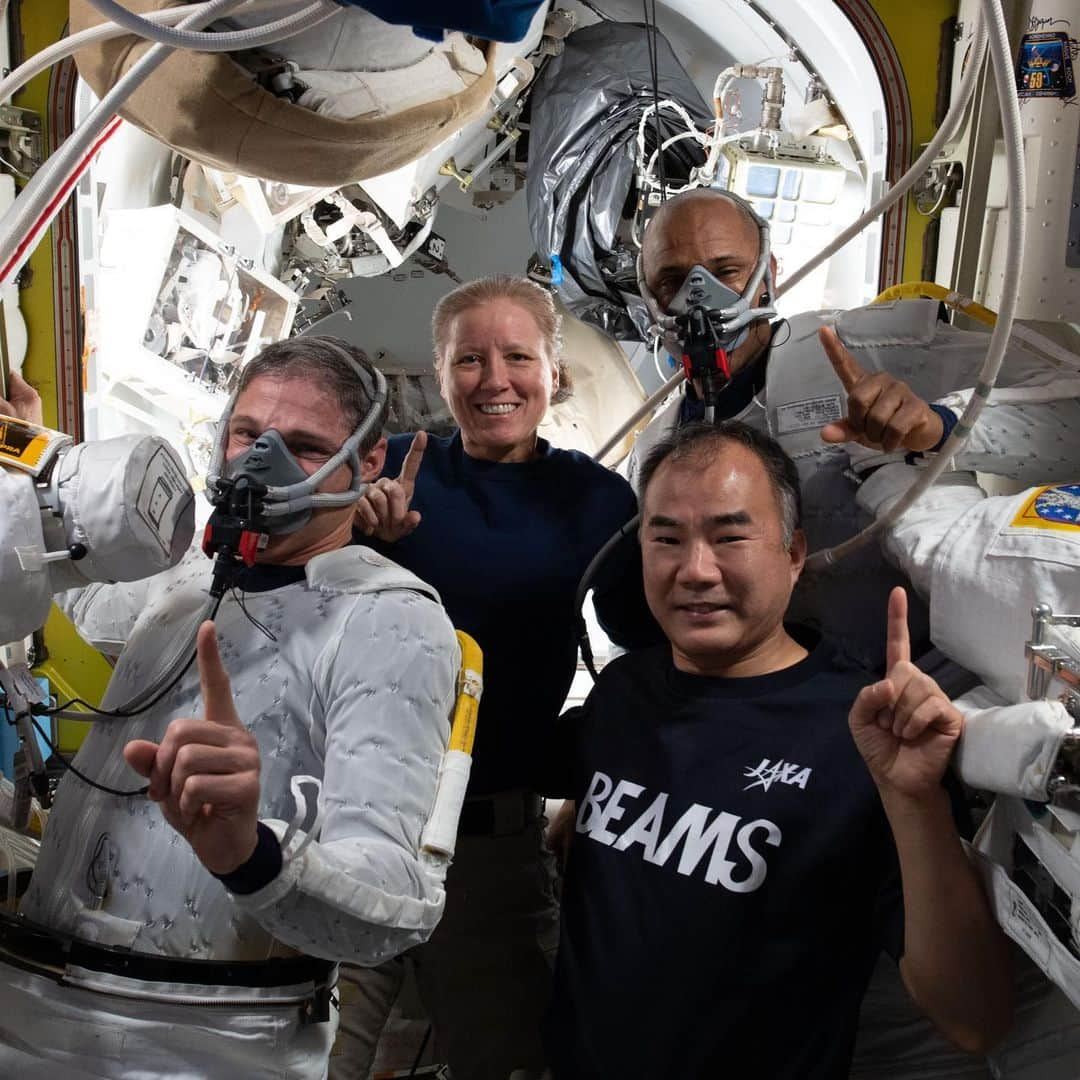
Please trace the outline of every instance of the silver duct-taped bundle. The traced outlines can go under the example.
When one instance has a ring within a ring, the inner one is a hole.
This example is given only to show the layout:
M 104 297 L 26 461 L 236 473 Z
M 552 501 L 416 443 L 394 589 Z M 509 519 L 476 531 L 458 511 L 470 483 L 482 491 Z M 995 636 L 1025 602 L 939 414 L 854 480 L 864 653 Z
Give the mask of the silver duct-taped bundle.
M 641 339 L 650 320 L 637 291 L 634 269 L 638 248 L 633 234 L 642 217 L 635 213 L 640 195 L 635 177 L 638 134 L 642 113 L 658 100 L 670 99 L 682 105 L 700 130 L 713 122 L 713 116 L 664 37 L 641 25 L 605 21 L 581 29 L 567 38 L 564 52 L 548 61 L 532 93 L 527 196 L 531 232 L 538 256 L 549 261 L 561 297 L 575 315 L 620 339 Z M 704 162 L 704 153 L 696 141 L 684 138 L 664 151 L 661 165 L 670 190 L 686 184 L 691 170 Z M 659 110 L 661 142 L 687 128 L 670 109 Z M 645 131 L 646 161 L 657 146 L 655 118 L 650 116 Z M 649 48 L 655 42 L 656 82 L 655 89 Z

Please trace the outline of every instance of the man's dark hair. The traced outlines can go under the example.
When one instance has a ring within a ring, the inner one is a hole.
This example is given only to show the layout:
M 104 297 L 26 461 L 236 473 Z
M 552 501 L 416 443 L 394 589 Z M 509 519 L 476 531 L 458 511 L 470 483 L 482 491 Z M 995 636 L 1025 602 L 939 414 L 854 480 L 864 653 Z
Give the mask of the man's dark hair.
M 237 395 L 258 377 L 306 379 L 314 383 L 325 393 L 339 404 L 350 431 L 355 430 L 371 407 L 375 392 L 374 366 L 362 349 L 339 338 L 322 335 L 307 335 L 287 339 L 270 345 L 243 368 L 237 389 Z M 361 455 L 366 454 L 381 437 L 388 410 L 388 402 L 384 401 L 377 422 L 359 449 Z
M 784 548 L 789 548 L 795 531 L 801 526 L 801 496 L 798 472 L 793 461 L 773 438 L 737 420 L 730 420 L 718 424 L 696 423 L 677 428 L 663 438 L 649 451 L 639 472 L 640 503 L 643 507 L 646 490 L 661 465 L 667 461 L 701 468 L 715 460 L 726 444 L 740 445 L 752 452 L 761 462 L 766 472 L 781 515 Z

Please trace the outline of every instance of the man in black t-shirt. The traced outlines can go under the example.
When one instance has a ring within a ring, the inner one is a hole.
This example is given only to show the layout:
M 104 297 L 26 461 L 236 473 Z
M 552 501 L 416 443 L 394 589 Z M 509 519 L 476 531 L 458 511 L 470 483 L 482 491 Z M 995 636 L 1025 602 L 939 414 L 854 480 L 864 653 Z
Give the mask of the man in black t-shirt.
M 878 953 L 884 948 L 898 961 L 909 993 L 945 1034 L 963 1049 L 982 1053 L 1006 1032 L 1010 1010 L 1007 948 L 959 840 L 944 780 L 963 720 L 934 682 L 910 663 L 904 592 L 898 588 L 889 602 L 887 678 L 877 684 L 842 662 L 826 641 L 813 641 L 782 622 L 805 557 L 795 466 L 771 439 L 738 423 L 680 428 L 656 447 L 642 469 L 641 537 L 647 598 L 670 644 L 621 657 L 606 668 L 581 712 L 563 718 L 564 793 L 579 806 L 565 883 L 555 995 L 546 1030 L 554 1078 L 837 1078 L 847 1076 L 860 1001 Z

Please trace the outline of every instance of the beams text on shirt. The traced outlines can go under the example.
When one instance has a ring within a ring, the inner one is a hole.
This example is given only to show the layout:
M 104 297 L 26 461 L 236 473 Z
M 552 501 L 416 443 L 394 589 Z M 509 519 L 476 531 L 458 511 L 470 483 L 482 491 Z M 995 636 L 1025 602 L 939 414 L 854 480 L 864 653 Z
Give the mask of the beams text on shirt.
M 764 853 L 753 846 L 760 833 L 760 844 L 779 848 L 782 837 L 780 827 L 764 817 L 747 821 L 735 814 L 694 803 L 664 832 L 664 816 L 670 796 L 668 792 L 658 792 L 641 814 L 618 835 L 608 827 L 621 820 L 629 807 L 621 805 L 624 799 L 639 800 L 646 790 L 643 786 L 624 779 L 615 782 L 606 773 L 596 770 L 579 809 L 576 831 L 623 853 L 640 843 L 642 860 L 664 869 L 681 843 L 681 849 L 675 871 L 685 876 L 692 876 L 711 848 L 711 853 L 703 874 L 704 882 L 738 893 L 752 893 L 764 883 L 768 868 Z

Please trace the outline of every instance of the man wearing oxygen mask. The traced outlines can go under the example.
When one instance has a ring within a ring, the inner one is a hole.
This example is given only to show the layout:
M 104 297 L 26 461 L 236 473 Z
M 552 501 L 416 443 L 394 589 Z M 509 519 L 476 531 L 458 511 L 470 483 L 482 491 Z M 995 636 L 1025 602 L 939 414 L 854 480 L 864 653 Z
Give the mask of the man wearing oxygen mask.
M 63 779 L 19 918 L 0 924 L 0 1072 L 9 1076 L 131 1077 L 323 1077 L 336 1025 L 335 960 L 374 965 L 427 938 L 443 911 L 445 863 L 425 851 L 421 836 L 434 813 L 439 766 L 447 745 L 459 655 L 457 640 L 433 590 L 377 553 L 350 543 L 354 500 L 383 464 L 386 384 L 359 350 L 332 338 L 304 337 L 272 345 L 246 367 L 223 422 L 208 484 L 215 507 L 203 542 L 216 564 L 197 549 L 142 588 L 98 585 L 64 596 L 63 605 L 90 639 L 126 640 L 99 717 L 74 762 L 80 774 Z
M 741 198 L 727 191 L 697 188 L 664 202 L 646 229 L 639 267 L 639 287 L 668 350 L 694 372 L 684 391 L 637 439 L 628 474 L 635 485 L 638 464 L 665 431 L 704 416 L 711 405 L 716 420 L 735 418 L 772 434 L 797 463 L 807 502 L 805 527 L 811 552 L 834 545 L 858 533 L 872 518 L 857 506 L 846 443 L 860 444 L 856 470 L 867 471 L 886 461 L 923 458 L 944 443 L 960 411 L 949 394 L 974 385 L 985 354 L 987 335 L 959 331 L 940 321 L 938 302 L 915 300 L 839 312 L 808 313 L 777 321 L 773 305 L 775 262 L 769 251 L 768 227 Z M 1080 454 L 1080 403 L 1073 399 L 1025 405 L 992 402 L 955 465 L 1033 483 L 1071 480 Z M 791 618 L 819 626 L 865 667 L 879 668 L 884 654 L 883 631 L 871 614 L 904 579 L 887 565 L 874 544 L 826 572 L 804 578 L 794 594 Z M 1056 374 L 1042 362 L 1015 347 L 1007 354 L 998 386 L 1037 384 Z M 918 652 L 928 646 L 926 607 L 912 602 L 912 641 Z
M 639 286 L 666 346 L 690 371 L 685 391 L 654 420 L 637 441 L 629 468 L 632 483 L 650 448 L 668 431 L 711 413 L 716 420 L 735 418 L 772 435 L 795 461 L 803 491 L 805 531 L 811 553 L 847 540 L 872 521 L 871 513 L 855 501 L 859 480 L 883 464 L 905 460 L 916 469 L 945 442 L 963 408 L 963 389 L 974 386 L 985 355 L 987 334 L 959 331 L 941 320 L 937 301 L 903 301 L 840 312 L 807 313 L 774 323 L 774 260 L 769 252 L 768 227 L 738 195 L 698 188 L 663 203 L 646 230 L 639 266 Z M 1044 392 L 1061 374 L 1015 345 L 1007 352 L 997 387 L 1039 388 L 1036 394 L 993 397 L 953 467 L 1000 475 L 1029 484 L 1072 481 L 1080 454 L 1080 401 Z M 880 613 L 892 588 L 907 581 L 873 543 L 817 574 L 804 574 L 794 592 L 788 618 L 827 633 L 846 654 L 870 670 L 880 670 L 886 653 Z M 946 1075 L 955 1080 L 986 1080 L 985 1066 L 957 1055 L 909 1007 L 896 978 L 882 964 L 868 992 L 852 1075 L 913 1080 Z M 1080 1044 L 1080 1023 L 1063 999 L 1044 988 L 1019 1006 L 1020 1021 L 1032 1023 L 1023 1036 L 1033 1049 L 1045 1037 L 1045 1051 L 1031 1051 L 1035 1072 L 1006 1071 L 1005 1077 L 1073 1078 L 1070 1058 Z M 913 653 L 953 697 L 974 682 L 930 647 L 927 606 L 911 592 L 910 617 Z

